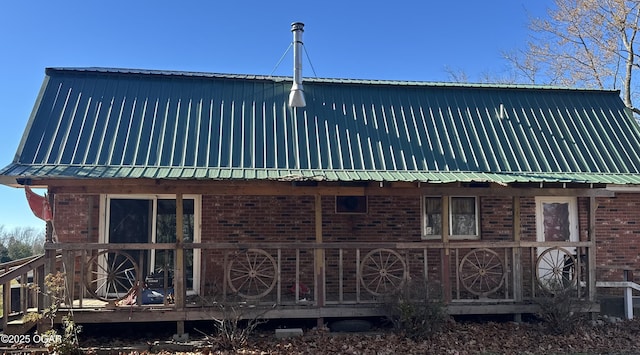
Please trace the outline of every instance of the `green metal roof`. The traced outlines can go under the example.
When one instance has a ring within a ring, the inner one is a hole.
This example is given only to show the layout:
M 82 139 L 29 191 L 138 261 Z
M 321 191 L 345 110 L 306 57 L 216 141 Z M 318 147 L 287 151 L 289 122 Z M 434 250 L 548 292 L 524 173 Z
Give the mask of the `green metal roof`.
M 637 123 L 625 108 L 617 91 L 582 90 L 544 87 L 330 79 L 304 79 L 307 107 L 294 109 L 286 105 L 292 78 L 259 76 L 96 68 L 49 68 L 14 161 L 0 172 L 3 182 L 17 178 L 141 178 L 172 179 L 310 179 L 336 181 L 418 181 L 431 182 L 486 181 L 501 183 L 528 182 L 568 182 L 630 184 L 640 184 L 640 130 Z

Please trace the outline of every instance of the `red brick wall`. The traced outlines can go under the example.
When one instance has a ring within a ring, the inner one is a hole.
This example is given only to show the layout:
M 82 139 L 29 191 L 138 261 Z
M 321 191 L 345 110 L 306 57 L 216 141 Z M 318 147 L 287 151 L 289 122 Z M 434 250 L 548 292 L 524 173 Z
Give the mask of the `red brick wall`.
M 421 240 L 421 210 L 419 197 L 369 196 L 368 201 L 368 212 L 364 214 L 351 214 L 335 213 L 335 197 L 327 196 L 322 198 L 323 214 L 323 240 L 329 242 L 353 241 L 358 242 L 366 241 L 371 242 L 413 242 Z
M 512 205 L 514 200 L 510 197 L 481 197 L 480 202 L 481 219 L 480 222 L 482 240 L 509 241 L 513 241 L 513 212 Z
M 54 227 L 58 240 L 62 242 L 98 242 L 99 210 L 99 196 L 92 195 L 55 194 L 54 199 Z
M 214 196 L 208 195 L 202 197 L 202 242 L 257 242 L 315 241 L 314 206 L 314 197 L 308 197 L 264 196 L 260 197 L 248 196 Z
M 202 224 L 201 235 L 203 243 L 228 242 L 272 242 L 315 241 L 314 196 L 221 196 L 207 195 L 202 197 Z M 368 214 L 335 214 L 335 197 L 325 195 L 322 199 L 323 215 L 323 241 L 328 242 L 421 242 L 421 209 L 419 196 L 372 196 L 368 198 Z M 622 266 L 640 270 L 640 194 L 618 193 L 614 198 L 597 198 L 596 227 L 598 280 L 622 280 Z M 99 195 L 88 195 L 56 194 L 54 198 L 55 230 L 61 242 L 97 242 L 99 221 Z M 512 241 L 513 218 L 511 205 L 512 197 L 489 196 L 480 198 L 482 240 Z M 525 241 L 536 241 L 535 197 L 521 197 L 521 239 Z M 589 198 L 578 198 L 579 231 L 581 240 L 588 240 Z M 304 252 L 303 277 L 310 283 L 313 274 L 312 265 L 313 254 Z M 221 255 L 209 254 L 203 256 L 207 270 L 213 272 L 222 261 Z M 285 254 L 283 268 L 293 269 L 294 256 Z M 329 267 L 335 267 L 337 254 L 327 253 Z M 419 265 L 421 256 L 412 257 L 411 264 Z M 434 272 L 440 265 L 430 262 Z M 345 261 L 356 256 L 344 255 Z M 528 257 L 523 252 L 523 260 Z
M 597 263 L 599 279 L 607 278 L 613 281 L 622 281 L 622 268 L 627 267 L 640 271 L 640 194 L 626 193 L 619 193 L 613 198 L 597 198 L 598 206 L 596 216 Z
M 315 241 L 314 197 L 276 196 L 222 196 L 204 195 L 202 199 L 202 222 L 201 239 L 203 243 L 250 243 L 254 242 L 269 243 L 304 241 L 311 242 Z M 222 281 L 223 276 L 225 253 L 210 251 L 202 254 L 206 275 L 203 281 L 205 292 L 212 294 L 218 294 L 222 292 L 225 286 Z M 280 265 L 284 283 L 293 283 L 295 276 L 295 251 L 289 250 L 283 250 L 281 255 L 282 261 Z M 302 251 L 301 258 L 300 278 L 302 283 L 308 285 L 313 284 L 313 256 L 307 251 Z M 267 250 L 272 257 L 277 258 L 277 250 Z M 232 253 L 226 255 L 227 260 L 235 257 Z

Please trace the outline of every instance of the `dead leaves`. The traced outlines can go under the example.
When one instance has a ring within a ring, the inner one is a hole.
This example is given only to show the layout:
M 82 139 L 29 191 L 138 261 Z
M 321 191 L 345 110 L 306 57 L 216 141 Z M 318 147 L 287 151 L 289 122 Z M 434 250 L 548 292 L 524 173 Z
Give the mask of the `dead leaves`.
M 365 333 L 330 333 L 326 331 L 306 331 L 303 336 L 285 339 L 276 339 L 272 332 L 254 333 L 246 346 L 236 351 L 226 351 L 205 347 L 181 354 L 243 354 L 252 355 L 343 354 L 347 355 L 374 354 L 382 355 L 401 354 L 453 354 L 457 355 L 480 354 L 568 354 L 639 353 L 640 335 L 640 320 L 633 320 L 620 323 L 593 325 L 589 322 L 582 324 L 570 335 L 553 335 L 546 332 L 541 324 L 531 323 L 497 322 L 461 322 L 448 324 L 445 329 L 429 339 L 418 341 L 414 341 L 387 330 Z M 150 353 L 164 353 L 151 349 Z
M 252 344 L 254 349 L 259 349 L 264 354 L 345 354 L 353 355 L 364 354 L 482 354 L 486 353 L 497 354 L 601 353 L 620 353 L 637 352 L 640 341 L 640 320 L 631 320 L 626 322 L 596 326 L 585 324 L 579 327 L 574 333 L 562 336 L 546 334 L 540 324 L 507 322 L 503 323 L 490 322 L 484 323 L 454 323 L 430 339 L 415 342 L 391 332 L 385 331 L 375 333 L 357 334 L 310 332 L 301 337 L 279 341 L 269 338 L 262 338 L 259 342 Z

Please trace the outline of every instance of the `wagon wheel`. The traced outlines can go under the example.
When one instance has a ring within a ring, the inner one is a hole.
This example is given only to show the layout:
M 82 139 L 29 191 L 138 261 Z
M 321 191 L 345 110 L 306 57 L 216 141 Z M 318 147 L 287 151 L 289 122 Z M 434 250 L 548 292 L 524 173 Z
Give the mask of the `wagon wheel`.
M 560 292 L 568 289 L 576 285 L 577 278 L 576 257 L 569 251 L 560 247 L 554 247 L 548 249 L 541 253 L 537 260 L 536 274 L 539 285 L 545 290 L 552 293 Z
M 246 299 L 257 299 L 263 297 L 274 289 L 277 279 L 277 267 L 276 262 L 270 254 L 260 249 L 249 249 L 244 252 L 237 254 L 229 263 L 227 269 L 227 278 L 229 286 L 233 292 Z
M 404 284 L 408 277 L 408 271 L 404 259 L 396 252 L 389 249 L 375 249 L 365 255 L 360 264 L 360 280 L 363 286 L 367 291 L 376 296 L 388 294 L 398 289 Z
M 473 294 L 484 297 L 495 292 L 501 288 L 504 282 L 505 269 L 501 259 L 495 251 L 485 248 L 473 249 L 465 255 L 462 259 L 459 266 L 459 276 L 464 288 Z
M 113 251 L 105 250 L 90 258 L 86 266 L 86 277 L 84 281 L 87 291 L 96 298 L 107 302 L 116 301 L 123 299 L 135 288 L 139 273 L 137 262 L 127 252 Z

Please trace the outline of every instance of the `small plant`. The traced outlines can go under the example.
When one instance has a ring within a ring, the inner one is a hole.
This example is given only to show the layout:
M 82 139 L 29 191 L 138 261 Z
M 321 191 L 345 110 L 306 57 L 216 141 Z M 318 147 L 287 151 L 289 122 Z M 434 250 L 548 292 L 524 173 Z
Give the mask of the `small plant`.
M 44 345 L 46 345 L 50 351 L 59 354 L 80 354 L 78 336 L 81 331 L 81 326 L 76 324 L 73 320 L 71 312 L 62 318 L 62 335 L 54 327 L 55 318 L 64 299 L 65 289 L 65 274 L 58 272 L 55 274 L 49 274 L 45 276 L 44 283 L 47 291 L 43 294 L 48 297 L 50 302 L 49 306 L 43 309 L 41 313 L 30 313 L 25 315 L 25 321 L 32 321 L 37 322 L 47 320 L 50 329 L 43 333 L 42 339 L 46 340 Z
M 571 333 L 585 320 L 586 316 L 584 304 L 575 297 L 576 290 L 570 287 L 563 289 L 557 288 L 552 292 L 548 292 L 542 297 L 535 300 L 539 307 L 537 315 L 544 323 L 545 328 L 549 333 L 557 335 L 563 335 Z
M 210 305 L 221 311 L 217 314 L 212 316 L 216 332 L 212 335 L 203 334 L 208 342 L 217 350 L 238 350 L 245 346 L 256 328 L 265 321 L 260 318 L 267 310 L 258 314 L 249 312 L 255 310 L 254 306 L 243 303 L 224 303 L 214 302 Z
M 396 331 L 413 340 L 422 340 L 430 337 L 442 330 L 448 320 L 448 316 L 443 302 L 439 299 L 433 299 L 429 298 L 426 285 L 421 285 L 410 282 L 406 282 L 403 288 L 387 296 L 384 305 L 387 320 L 391 323 Z
M 62 319 L 62 334 L 60 334 L 55 329 L 51 329 L 44 333 L 43 339 L 48 339 L 45 344 L 50 351 L 59 354 L 79 354 L 83 353 L 79 349 L 78 335 L 81 331 L 81 326 L 77 325 L 70 316 L 64 316 Z

